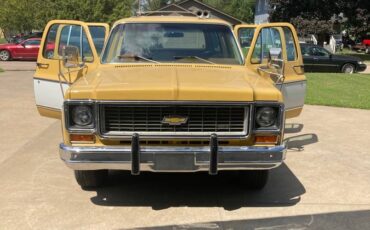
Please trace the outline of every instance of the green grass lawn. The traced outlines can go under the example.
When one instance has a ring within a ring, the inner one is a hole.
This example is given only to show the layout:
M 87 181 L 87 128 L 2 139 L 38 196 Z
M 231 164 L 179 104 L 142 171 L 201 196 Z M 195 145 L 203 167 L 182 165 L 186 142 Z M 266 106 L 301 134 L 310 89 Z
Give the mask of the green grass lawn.
M 0 38 L 0 44 L 7 43 L 6 39 L 4 38 Z
M 4 72 L 4 70 L 0 68 L 0 73 L 3 72 Z
M 306 73 L 307 81 L 307 94 L 305 103 L 313 105 L 321 105 L 353 108 L 370 109 L 370 74 L 349 74 L 327 73 Z
M 353 51 L 348 49 L 343 49 L 343 50 L 336 53 L 336 54 L 340 54 L 358 57 L 362 59 L 364 61 L 370 61 L 370 54 L 365 54 L 364 51 L 360 52 Z

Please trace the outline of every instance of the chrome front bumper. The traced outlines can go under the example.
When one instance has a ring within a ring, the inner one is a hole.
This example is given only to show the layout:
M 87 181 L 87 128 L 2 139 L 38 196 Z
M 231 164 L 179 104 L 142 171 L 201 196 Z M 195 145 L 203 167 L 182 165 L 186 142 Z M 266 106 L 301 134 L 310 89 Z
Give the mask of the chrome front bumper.
M 216 174 L 218 170 L 244 170 L 269 169 L 277 167 L 285 160 L 286 149 L 285 145 L 269 147 L 239 146 L 224 146 L 210 145 L 210 147 L 199 147 L 145 146 L 141 147 L 137 146 L 115 146 L 93 147 L 86 147 L 68 146 L 60 143 L 60 157 L 69 167 L 75 170 L 98 170 L 102 169 L 121 170 L 131 170 L 132 174 L 138 174 L 142 171 L 163 172 L 186 172 L 207 171 L 211 174 Z

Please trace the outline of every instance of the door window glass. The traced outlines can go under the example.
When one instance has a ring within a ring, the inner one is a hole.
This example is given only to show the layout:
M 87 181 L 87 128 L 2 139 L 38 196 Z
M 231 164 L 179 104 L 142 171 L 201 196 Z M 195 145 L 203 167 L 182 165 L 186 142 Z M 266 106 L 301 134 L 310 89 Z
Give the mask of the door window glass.
M 324 48 L 318 47 L 312 47 L 311 50 L 311 55 L 313 56 L 328 57 L 329 57 L 330 53 L 326 50 Z
M 283 27 L 284 34 L 285 38 L 286 47 L 287 55 L 287 60 L 289 61 L 293 61 L 297 59 L 297 55 L 295 42 L 291 29 L 287 27 Z
M 58 29 L 60 26 L 60 24 L 55 24 L 51 26 L 48 32 L 45 43 L 43 49 L 43 57 L 49 59 L 53 59 L 54 57 L 54 48 L 56 40 L 56 37 Z
M 40 40 L 27 40 L 29 41 L 25 41 L 24 44 L 25 45 L 40 45 Z
M 103 49 L 105 40 L 105 35 L 106 31 L 105 27 L 101 26 L 89 26 L 89 30 L 93 40 L 94 45 L 96 49 L 98 55 L 100 56 L 101 53 Z
M 310 51 L 310 47 L 305 45 L 303 46 L 301 46 L 301 51 L 303 56 L 311 56 Z
M 255 28 L 240 28 L 238 34 L 239 43 L 240 43 L 244 56 L 246 56 L 247 55 L 250 48 L 253 37 L 254 36 Z
M 259 33 L 255 47 L 253 51 L 251 62 L 253 64 L 261 64 L 261 63 L 269 58 L 269 53 L 271 48 L 282 48 L 282 46 L 281 37 L 278 29 L 273 27 L 269 28 L 263 28 Z
M 93 61 L 93 57 L 91 48 L 88 42 L 85 32 L 81 26 L 79 25 L 65 25 L 62 29 L 60 34 L 61 34 L 60 40 L 58 48 L 58 53 L 61 57 L 62 55 L 62 51 L 65 46 L 73 46 L 78 47 L 82 60 L 87 62 L 91 62 Z

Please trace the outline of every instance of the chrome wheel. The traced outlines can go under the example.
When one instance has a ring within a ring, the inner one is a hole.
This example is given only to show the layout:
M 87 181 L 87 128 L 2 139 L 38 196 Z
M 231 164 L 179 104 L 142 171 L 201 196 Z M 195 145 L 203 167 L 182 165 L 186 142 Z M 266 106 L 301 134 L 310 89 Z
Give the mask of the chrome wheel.
M 10 53 L 8 51 L 4 50 L 3 50 L 1 51 L 0 52 L 0 60 L 3 61 L 8 61 L 10 58 Z
M 345 73 L 350 74 L 354 73 L 355 68 L 353 64 L 348 63 L 346 64 L 342 67 L 342 72 Z

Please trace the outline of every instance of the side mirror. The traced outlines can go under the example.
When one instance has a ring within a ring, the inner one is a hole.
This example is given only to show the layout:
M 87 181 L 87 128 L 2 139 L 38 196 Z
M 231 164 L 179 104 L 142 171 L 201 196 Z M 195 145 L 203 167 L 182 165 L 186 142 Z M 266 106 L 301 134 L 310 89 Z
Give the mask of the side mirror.
M 63 64 L 65 68 L 74 68 L 81 67 L 85 64 L 84 63 L 79 61 L 80 59 L 79 55 L 79 51 L 78 47 L 74 46 L 64 46 L 62 50 L 62 54 Z
M 279 60 L 281 59 L 282 53 L 282 49 L 280 48 L 270 48 L 269 53 L 269 57 L 270 61 Z
M 269 64 L 268 62 L 269 67 L 272 67 L 281 72 L 281 74 L 284 67 L 284 60 L 282 58 L 282 49 L 280 48 L 270 48 L 269 53 Z
M 284 81 L 284 61 L 282 58 L 282 49 L 280 48 L 270 48 L 268 55 L 268 62 L 266 66 L 261 66 L 257 69 L 268 74 L 269 74 L 275 83 L 280 83 Z

